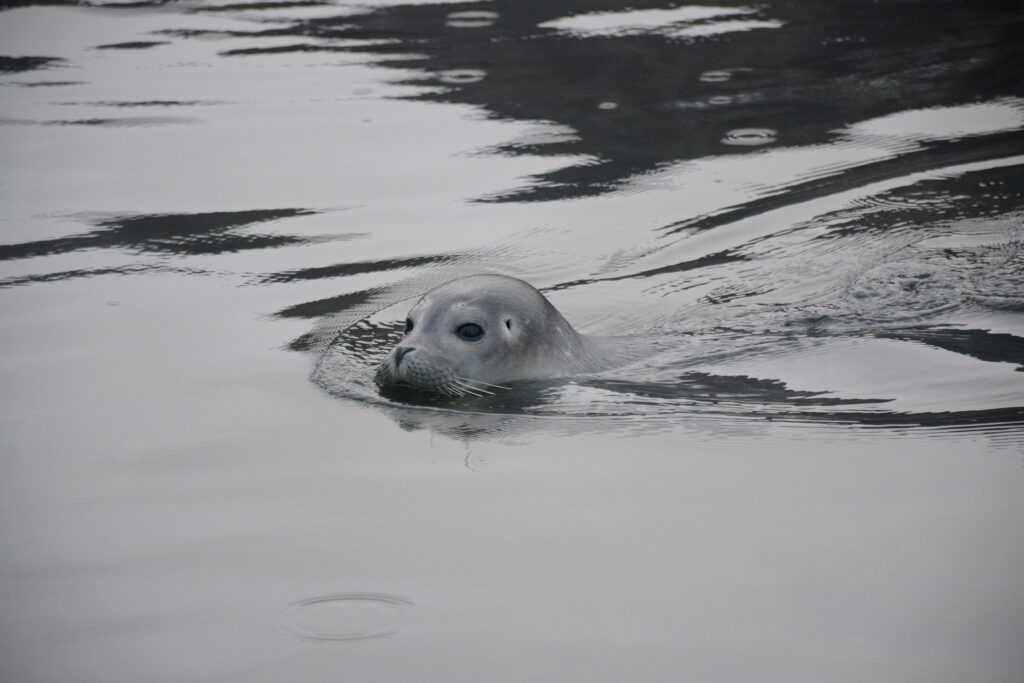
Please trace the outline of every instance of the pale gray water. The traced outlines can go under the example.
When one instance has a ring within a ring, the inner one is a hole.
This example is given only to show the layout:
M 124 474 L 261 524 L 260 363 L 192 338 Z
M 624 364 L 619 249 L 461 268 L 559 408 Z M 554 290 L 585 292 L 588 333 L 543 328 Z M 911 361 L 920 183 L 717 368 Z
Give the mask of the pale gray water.
M 598 5 L 522 2 L 379 6 L 342 3 L 255 3 L 227 11 L 196 3 L 28 7 L 0 10 L 0 421 L 0 679 L 15 681 L 529 681 L 1020 681 L 1024 672 L 1024 425 L 1024 93 L 1010 65 L 1018 63 L 1021 14 L 997 3 L 883 4 L 685 7 L 595 15 Z M 663 352 L 610 374 L 530 386 L 480 402 L 397 401 L 379 396 L 370 379 L 416 296 L 431 285 L 471 272 L 506 272 L 538 285 L 582 332 L 656 338 Z

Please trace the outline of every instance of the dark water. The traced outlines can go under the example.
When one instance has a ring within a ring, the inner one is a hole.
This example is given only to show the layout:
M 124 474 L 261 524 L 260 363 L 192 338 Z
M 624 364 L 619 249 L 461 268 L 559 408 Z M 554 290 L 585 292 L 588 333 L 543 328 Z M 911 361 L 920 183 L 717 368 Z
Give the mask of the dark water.
M 24 681 L 246 680 L 440 680 L 1017 681 L 1022 677 L 1024 468 L 1024 12 L 1013 2 L 898 2 L 644 3 L 511 0 L 507 2 L 0 2 L 0 611 L 0 679 Z M 425 289 L 479 271 L 519 276 L 540 288 L 582 333 L 635 336 L 658 351 L 613 373 L 534 383 L 472 401 L 379 395 L 371 373 L 399 336 L 406 311 Z
M 430 234 L 449 228 L 428 221 L 408 243 L 418 253 L 258 273 L 249 277 L 269 285 L 394 272 L 378 286 L 290 304 L 275 315 L 315 320 L 332 313 L 343 317 L 341 338 L 317 372 L 318 381 L 337 394 L 373 400 L 365 376 L 394 338 L 389 320 L 353 326 L 371 300 L 378 308 L 450 275 L 497 269 L 523 275 L 560 299 L 579 301 L 569 319 L 599 318 L 601 332 L 651 335 L 682 334 L 676 356 L 609 381 L 583 382 L 602 391 L 580 408 L 575 399 L 558 412 L 641 412 L 716 404 L 759 413 L 806 413 L 806 406 L 871 406 L 869 421 L 886 412 L 897 422 L 949 424 L 1021 420 L 1024 384 L 1010 372 L 1024 367 L 1020 312 L 1024 311 L 1024 265 L 1021 260 L 1024 118 L 1018 70 L 1021 13 L 1008 3 L 800 3 L 776 6 L 642 7 L 515 2 L 466 8 L 430 3 L 333 12 L 324 2 L 244 6 L 249 29 L 167 29 L 149 32 L 162 38 L 91 46 L 131 54 L 177 41 L 249 39 L 253 46 L 217 49 L 218 60 L 245 60 L 267 55 L 350 54 L 393 71 L 391 82 L 412 87 L 405 99 L 469 106 L 481 117 L 541 123 L 542 132 L 474 150 L 473 154 L 551 159 L 558 168 L 525 177 L 515 186 L 464 199 L 479 205 L 594 203 L 568 221 L 558 212 L 527 235 L 513 233 L 494 247 L 429 250 Z M 100 250 L 156 257 L 162 262 L 25 273 L 4 278 L 5 286 L 181 266 L 173 259 L 361 239 L 361 232 L 311 236 L 261 232 L 260 225 L 315 214 L 318 208 L 290 208 L 95 216 L 73 234 L 5 244 L 0 255 L 6 262 Z M 201 100 L 89 101 L 108 116 L 36 121 L 7 118 L 7 125 L 160 126 L 187 118 L 110 116 L 110 112 L 188 110 Z M 61 56 L 17 55 L 4 58 L 10 88 L 62 84 L 43 77 L 68 62 Z M 886 384 L 860 386 L 811 366 L 801 373 L 824 376 L 797 386 L 777 364 L 801 364 L 810 351 L 856 376 L 881 370 Z M 183 16 L 215 16 L 231 7 L 181 5 Z M 270 21 L 259 13 L 283 11 L 313 17 Z M 639 192 L 679 206 L 645 208 Z M 588 219 L 597 210 L 616 214 L 612 226 Z M 939 388 L 918 379 L 936 373 L 949 377 Z M 302 335 L 290 345 L 299 350 L 314 345 Z M 524 403 L 504 397 L 500 406 Z
M 614 237 L 597 226 L 573 226 L 569 246 L 593 239 L 607 247 L 590 262 L 557 256 L 561 272 L 542 275 L 546 292 L 590 303 L 581 315 L 599 317 L 604 334 L 685 335 L 667 344 L 681 350 L 612 380 L 581 383 L 599 391 L 561 404 L 558 390 L 486 401 L 460 408 L 594 414 L 645 414 L 707 408 L 790 417 L 939 425 L 1018 422 L 1022 413 L 1024 353 L 1019 314 L 1024 310 L 1021 153 L 1024 149 L 1019 75 L 1011 65 L 1019 56 L 1020 13 L 1008 5 L 807 3 L 775 7 L 653 8 L 617 13 L 607 6 L 566 7 L 545 3 L 488 4 L 482 15 L 462 15 L 446 6 L 400 7 L 334 23 L 311 21 L 301 33 L 317 40 L 268 50 L 328 50 L 327 38 L 383 41 L 371 49 L 391 66 L 424 70 L 404 83 L 435 86 L 416 98 L 478 107 L 491 117 L 558 122 L 559 131 L 496 146 L 482 153 L 548 157 L 581 156 L 581 161 L 529 177 L 522 186 L 470 199 L 482 203 L 565 202 L 603 196 L 618 218 Z M 320 366 L 316 380 L 338 394 L 372 399 L 375 388 L 360 380 L 394 340 L 399 311 L 389 319 L 348 328 Z M 512 261 L 518 274 L 540 268 L 529 247 L 547 242 L 544 237 L 458 255 L 456 270 L 469 273 Z M 675 196 L 676 211 L 651 211 L 622 197 L 638 193 Z M 791 364 L 820 379 L 792 387 Z M 884 375 L 884 383 L 850 381 L 866 374 Z M 611 290 L 615 306 L 599 306 Z M 344 311 L 353 301 L 348 298 L 333 302 Z M 616 322 L 617 308 L 632 312 Z

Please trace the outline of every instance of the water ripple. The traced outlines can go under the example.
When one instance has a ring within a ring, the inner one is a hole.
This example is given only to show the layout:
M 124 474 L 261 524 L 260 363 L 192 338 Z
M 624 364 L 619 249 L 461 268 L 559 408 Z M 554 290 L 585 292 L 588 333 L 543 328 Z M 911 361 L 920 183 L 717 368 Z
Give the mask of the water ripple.
M 774 143 L 777 139 L 778 135 L 776 131 L 766 128 L 742 128 L 732 130 L 725 134 L 721 140 L 723 144 L 739 146 L 756 146 Z
M 405 628 L 411 623 L 416 607 L 415 603 L 405 597 L 379 593 L 347 593 L 315 597 L 292 603 L 276 615 L 276 623 L 278 631 L 302 640 L 327 641 L 355 641 L 390 636 Z

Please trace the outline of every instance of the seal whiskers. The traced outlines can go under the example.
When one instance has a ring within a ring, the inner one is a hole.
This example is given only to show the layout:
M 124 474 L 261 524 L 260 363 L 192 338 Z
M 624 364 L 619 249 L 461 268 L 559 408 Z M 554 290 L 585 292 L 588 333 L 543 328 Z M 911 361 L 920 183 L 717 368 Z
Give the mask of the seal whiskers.
M 485 382 L 477 379 L 465 377 L 455 376 L 455 379 L 471 384 L 482 385 L 481 387 L 475 387 L 493 396 L 494 392 L 489 391 L 482 388 L 483 386 L 506 390 L 511 388 L 503 385 L 502 385 Z

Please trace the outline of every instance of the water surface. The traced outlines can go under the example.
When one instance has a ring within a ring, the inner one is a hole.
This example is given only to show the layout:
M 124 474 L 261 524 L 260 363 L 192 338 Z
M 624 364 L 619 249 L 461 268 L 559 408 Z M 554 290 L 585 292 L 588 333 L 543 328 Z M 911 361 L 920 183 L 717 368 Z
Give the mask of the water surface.
M 443 680 L 1018 681 L 1024 670 L 1019 644 L 1024 625 L 1024 468 L 1024 93 L 1019 76 L 1024 16 L 1009 2 L 641 4 L 637 2 L 498 2 L 5 3 L 0 11 L 0 420 L 0 568 L 0 668 L 6 681 Z M 537 285 L 583 333 L 651 339 L 659 352 L 611 373 L 526 385 L 477 401 L 381 396 L 370 380 L 416 298 L 434 284 L 478 271 L 511 274 Z

